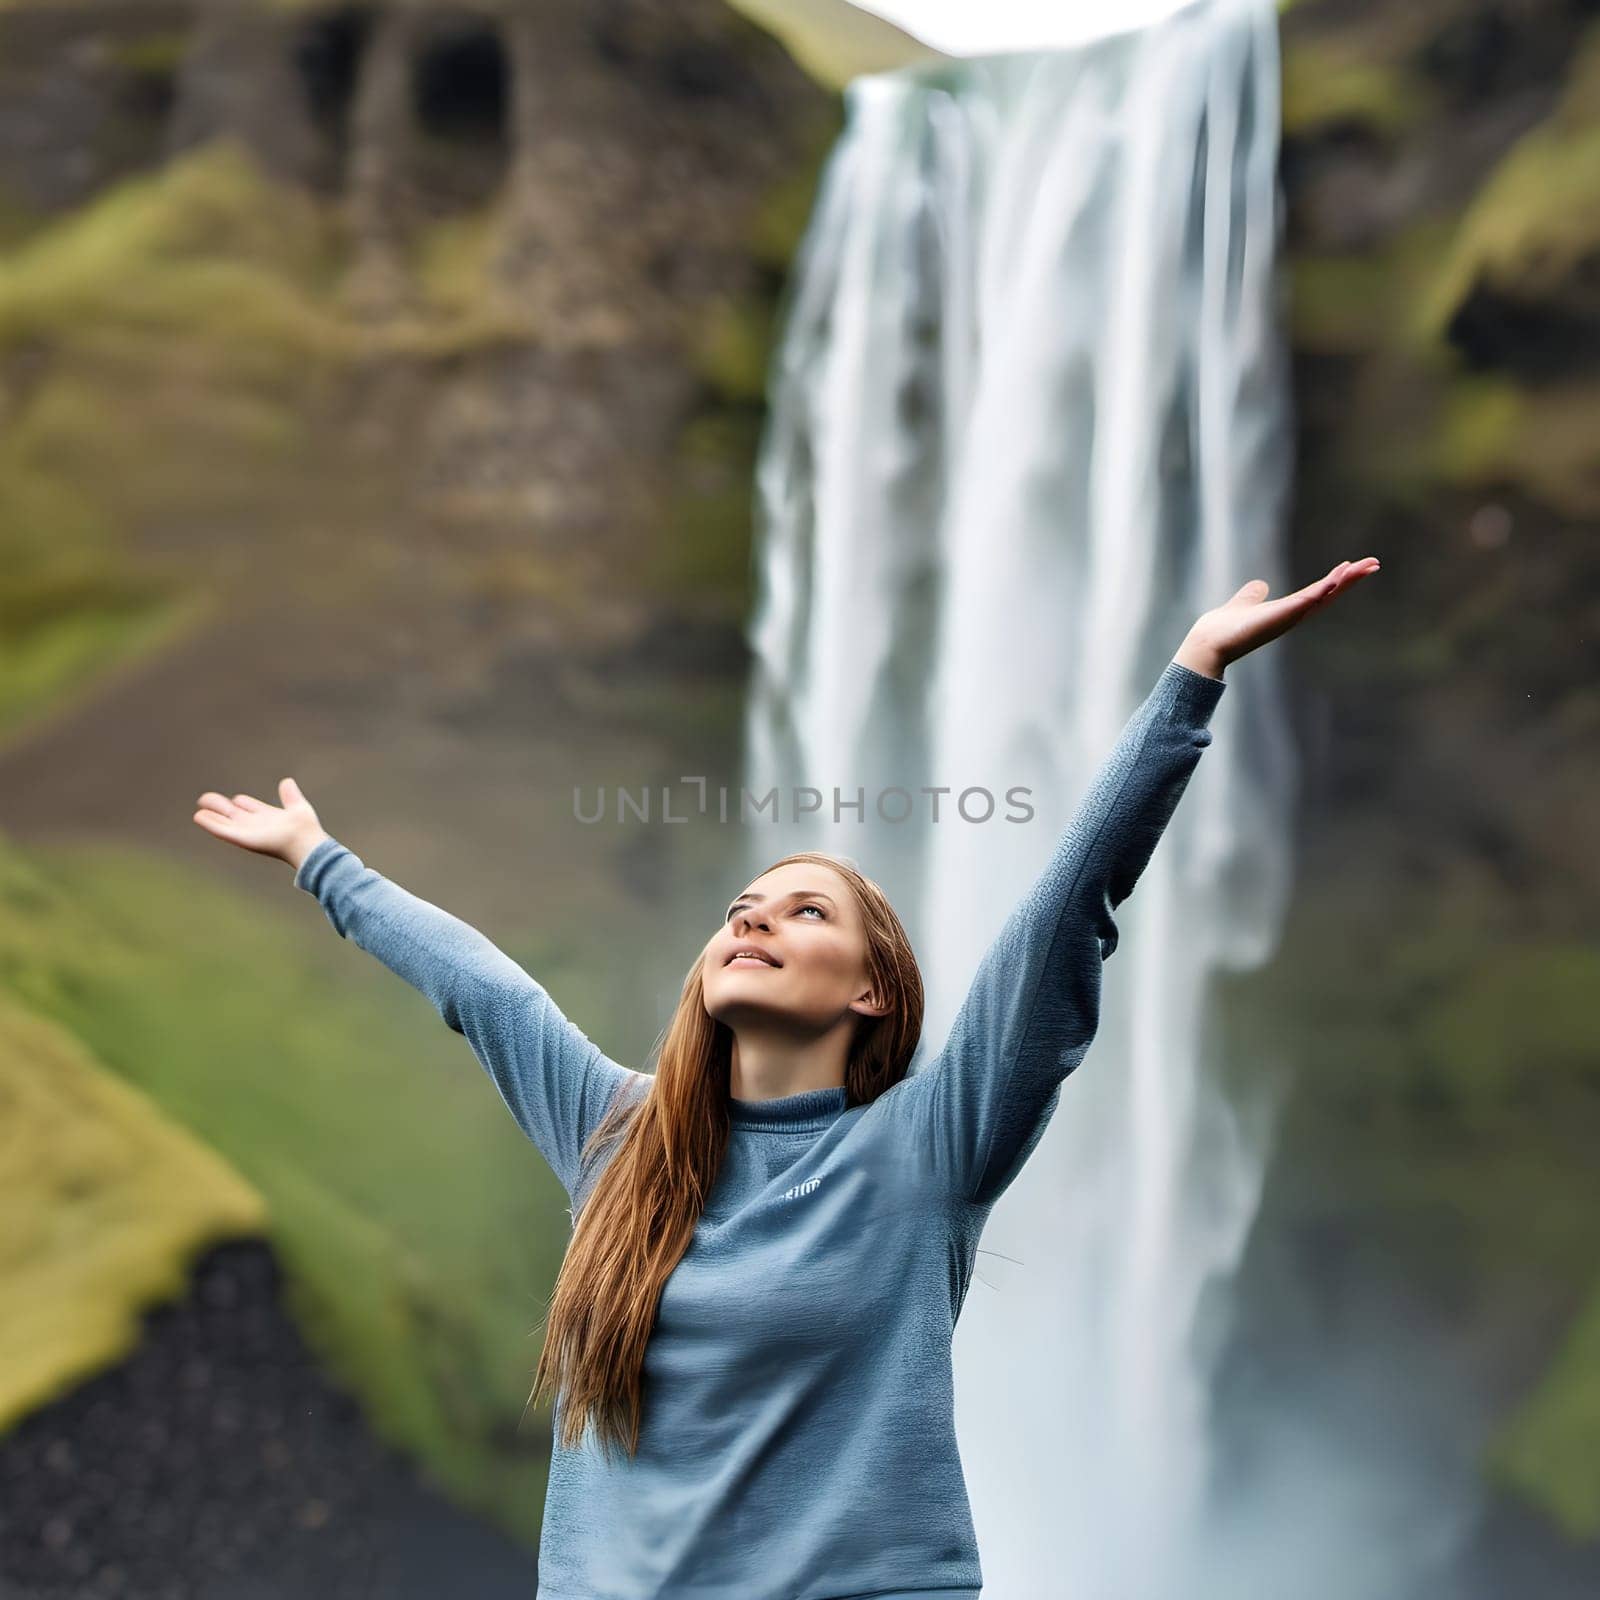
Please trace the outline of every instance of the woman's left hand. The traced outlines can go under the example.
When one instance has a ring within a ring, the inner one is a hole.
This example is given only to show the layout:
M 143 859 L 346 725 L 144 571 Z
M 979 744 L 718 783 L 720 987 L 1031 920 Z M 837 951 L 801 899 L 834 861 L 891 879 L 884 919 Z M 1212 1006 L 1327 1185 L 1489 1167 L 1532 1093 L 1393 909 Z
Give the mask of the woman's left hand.
M 1276 638 L 1364 578 L 1381 569 L 1378 558 L 1371 556 L 1353 562 L 1341 561 L 1324 578 L 1276 600 L 1267 601 L 1268 583 L 1258 579 L 1245 583 L 1225 604 L 1200 615 L 1173 660 L 1209 676 L 1220 678 L 1225 666 Z

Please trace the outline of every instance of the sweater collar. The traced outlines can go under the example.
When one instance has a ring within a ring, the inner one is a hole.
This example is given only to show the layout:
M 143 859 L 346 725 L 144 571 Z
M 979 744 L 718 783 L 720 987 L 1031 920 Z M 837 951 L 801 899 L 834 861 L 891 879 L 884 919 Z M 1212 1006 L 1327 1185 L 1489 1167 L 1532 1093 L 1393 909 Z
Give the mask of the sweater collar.
M 846 1108 L 846 1090 L 843 1084 L 804 1091 L 786 1096 L 759 1100 L 728 1099 L 730 1122 L 734 1128 L 778 1133 L 821 1131 L 830 1125 Z

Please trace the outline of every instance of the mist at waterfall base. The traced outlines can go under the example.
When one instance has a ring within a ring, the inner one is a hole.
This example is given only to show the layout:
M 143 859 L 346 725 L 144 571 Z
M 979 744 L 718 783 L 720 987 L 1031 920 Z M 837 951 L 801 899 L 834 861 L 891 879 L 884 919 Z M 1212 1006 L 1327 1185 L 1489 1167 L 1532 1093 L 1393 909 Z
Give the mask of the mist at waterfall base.
M 928 983 L 928 1019 L 916 1069 L 943 1038 L 983 950 L 1048 857 L 1099 762 L 1198 614 L 1255 576 L 1289 589 L 1284 527 L 1291 475 L 1291 400 L 1280 330 L 1277 19 L 1270 0 L 1219 0 L 1075 49 L 983 56 L 855 79 L 787 293 L 756 485 L 759 549 L 745 781 L 753 794 L 809 784 L 831 797 L 948 786 L 941 822 L 922 803 L 900 824 L 851 810 L 755 831 L 749 874 L 796 847 L 839 851 L 884 885 L 909 927 Z M 1262 1593 L 1316 1600 L 1388 1600 L 1430 1593 L 1471 1518 L 1475 1496 L 1460 1397 L 1422 1349 L 1405 1349 L 1383 1306 L 1340 1308 L 1367 1336 L 1302 1358 L 1257 1347 L 1235 1320 L 1232 1284 L 1254 1222 L 1291 1060 L 1250 1063 L 1256 1091 L 1221 1093 L 1208 1027 L 1210 979 L 1261 966 L 1274 949 L 1293 888 L 1291 823 L 1300 777 L 1277 650 L 1234 667 L 1207 752 L 1134 895 L 1119 909 L 1097 1040 L 1021 1174 L 993 1211 L 956 1335 L 957 1423 L 986 1581 L 994 1600 L 1199 1600 Z M 971 785 L 1001 797 L 1018 784 L 1031 790 L 1032 822 L 961 821 L 952 798 Z M 1225 1357 L 1248 1379 L 1218 1387 Z

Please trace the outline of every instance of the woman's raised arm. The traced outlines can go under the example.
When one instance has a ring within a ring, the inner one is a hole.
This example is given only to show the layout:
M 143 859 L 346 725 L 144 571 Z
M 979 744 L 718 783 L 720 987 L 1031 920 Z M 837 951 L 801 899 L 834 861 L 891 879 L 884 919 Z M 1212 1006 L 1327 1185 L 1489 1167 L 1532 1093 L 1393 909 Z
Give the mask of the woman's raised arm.
M 560 1009 L 539 983 L 479 930 L 371 869 L 351 850 L 323 830 L 292 779 L 279 784 L 285 807 L 274 807 L 248 796 L 203 795 L 195 821 L 229 842 L 283 859 L 295 868 L 294 884 L 315 896 L 333 928 L 424 994 L 449 1028 L 465 1036 L 515 1118 L 571 1195 L 578 1180 L 581 1150 L 619 1087 L 648 1078 L 609 1059 Z
M 1012 912 L 986 953 L 940 1053 L 906 1083 L 914 1103 L 920 1099 L 931 1156 L 954 1193 L 977 1205 L 992 1204 L 1009 1185 L 1044 1132 L 1064 1080 L 1081 1061 L 1097 1031 L 1103 962 L 1115 951 L 1119 934 L 1111 912 L 1132 892 L 1211 737 L 1207 724 L 1226 687 L 1224 682 L 1173 660 L 1127 723 L 1036 881 Z
M 920 1144 L 940 1167 L 953 1192 L 977 1204 L 991 1204 L 1009 1186 L 1041 1136 L 1058 1099 L 1061 1084 L 1082 1060 L 1098 1028 L 1102 967 L 1119 942 L 1113 911 L 1133 891 L 1211 738 L 1208 723 L 1226 687 L 1220 675 L 1227 666 L 1295 626 L 1381 568 L 1376 556 L 1337 563 L 1325 577 L 1272 600 L 1265 580 L 1252 580 L 1199 618 L 1117 740 L 1036 882 L 1010 915 L 982 962 L 940 1054 L 905 1082 L 906 1107 L 919 1122 Z

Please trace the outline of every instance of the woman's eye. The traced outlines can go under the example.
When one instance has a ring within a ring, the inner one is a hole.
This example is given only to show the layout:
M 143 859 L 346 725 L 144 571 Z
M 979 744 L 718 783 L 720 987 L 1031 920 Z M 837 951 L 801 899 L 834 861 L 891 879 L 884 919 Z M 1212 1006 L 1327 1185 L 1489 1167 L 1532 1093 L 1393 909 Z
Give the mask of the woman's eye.
M 797 908 L 800 910 L 807 910 L 816 911 L 825 921 L 825 914 L 819 906 L 808 904 Z

